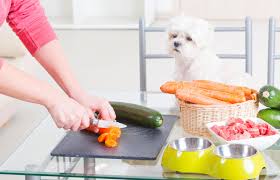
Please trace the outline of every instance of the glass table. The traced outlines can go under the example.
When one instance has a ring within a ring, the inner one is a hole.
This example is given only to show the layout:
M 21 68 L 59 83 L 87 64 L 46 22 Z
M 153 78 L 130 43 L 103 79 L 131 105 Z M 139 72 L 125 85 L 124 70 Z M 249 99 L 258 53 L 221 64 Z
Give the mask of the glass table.
M 157 160 L 153 161 L 136 160 L 106 159 L 83 158 L 75 157 L 53 157 L 49 155 L 53 149 L 65 135 L 67 132 L 56 128 L 51 118 L 43 108 L 36 105 L 25 103 L 18 103 L 17 108 L 19 113 L 14 117 L 13 121 L 23 121 L 32 118 L 39 118 L 44 119 L 39 122 L 34 121 L 33 128 L 27 131 L 23 137 L 21 137 L 19 145 L 13 148 L 0 163 L 0 174 L 25 176 L 25 180 L 54 179 L 58 179 L 81 178 L 89 180 L 98 178 L 107 179 L 166 179 L 170 178 L 175 179 L 213 179 L 207 175 L 185 174 L 181 174 L 168 172 L 164 172 L 161 166 L 161 152 Z M 94 94 L 103 96 L 110 100 L 119 101 L 123 101 L 145 105 L 158 110 L 164 114 L 173 114 L 178 115 L 178 110 L 174 108 L 175 102 L 173 96 L 159 93 L 121 92 L 95 92 Z M 264 154 L 268 164 L 268 168 L 261 173 L 259 179 L 280 179 L 280 142 L 279 142 L 269 149 L 264 151 Z M 180 126 L 178 121 L 172 130 L 167 141 L 169 142 L 178 138 L 188 136 Z M 1 149 L 5 148 L 5 144 L 1 144 Z

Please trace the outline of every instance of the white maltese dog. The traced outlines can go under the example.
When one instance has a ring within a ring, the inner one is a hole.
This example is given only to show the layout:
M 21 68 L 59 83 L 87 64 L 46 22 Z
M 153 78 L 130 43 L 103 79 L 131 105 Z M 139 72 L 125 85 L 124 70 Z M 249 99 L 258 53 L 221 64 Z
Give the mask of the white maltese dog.
M 215 52 L 211 48 L 211 44 L 213 39 L 214 33 L 214 28 L 206 21 L 201 19 L 190 17 L 183 16 L 179 16 L 172 19 L 169 26 L 167 30 L 169 38 L 168 39 L 168 50 L 171 55 L 175 57 L 175 80 L 184 80 L 188 81 L 195 80 L 210 80 L 225 83 L 237 85 L 245 85 L 251 87 L 251 76 L 243 71 L 234 70 L 234 68 L 226 67 L 226 65 L 223 65 L 222 60 L 218 58 Z

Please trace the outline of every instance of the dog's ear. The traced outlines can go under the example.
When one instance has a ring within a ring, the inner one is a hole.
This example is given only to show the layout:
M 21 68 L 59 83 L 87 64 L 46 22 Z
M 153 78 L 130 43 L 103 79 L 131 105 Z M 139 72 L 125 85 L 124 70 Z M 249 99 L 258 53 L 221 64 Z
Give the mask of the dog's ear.
M 188 31 L 190 31 L 189 33 L 192 38 L 199 48 L 201 48 L 210 47 L 213 41 L 214 33 L 214 27 L 206 21 L 201 19 L 197 19 L 194 23 L 193 27 Z

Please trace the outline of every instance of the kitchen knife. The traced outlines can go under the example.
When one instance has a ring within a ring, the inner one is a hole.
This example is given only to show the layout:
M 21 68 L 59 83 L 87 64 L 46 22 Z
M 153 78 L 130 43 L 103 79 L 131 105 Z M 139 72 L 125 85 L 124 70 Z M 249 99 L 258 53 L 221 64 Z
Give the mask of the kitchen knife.
M 121 128 L 123 128 L 127 127 L 126 125 L 118 122 L 114 120 L 106 120 L 96 119 L 92 119 L 91 122 L 91 124 L 97 126 L 99 128 L 107 128 L 113 126 Z

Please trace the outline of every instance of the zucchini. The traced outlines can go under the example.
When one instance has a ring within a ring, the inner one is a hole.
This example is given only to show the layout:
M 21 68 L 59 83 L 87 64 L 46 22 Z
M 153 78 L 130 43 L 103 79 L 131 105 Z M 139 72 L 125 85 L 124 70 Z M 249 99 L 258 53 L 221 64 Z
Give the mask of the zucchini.
M 280 109 L 280 90 L 275 87 L 274 87 L 270 85 L 265 85 L 267 86 L 263 86 L 259 91 L 259 97 L 260 103 L 264 105 L 265 106 L 272 108 Z
M 278 128 L 280 128 L 280 111 L 276 109 L 267 108 L 267 109 L 260 110 L 257 115 L 258 118 L 262 119 L 273 126 L 273 127 Z
M 134 104 L 122 102 L 110 102 L 111 105 L 115 111 L 117 118 L 115 119 L 119 120 L 123 120 L 143 126 L 143 127 L 154 128 L 160 127 L 163 123 L 163 118 L 160 112 L 154 110 L 146 107 Z

